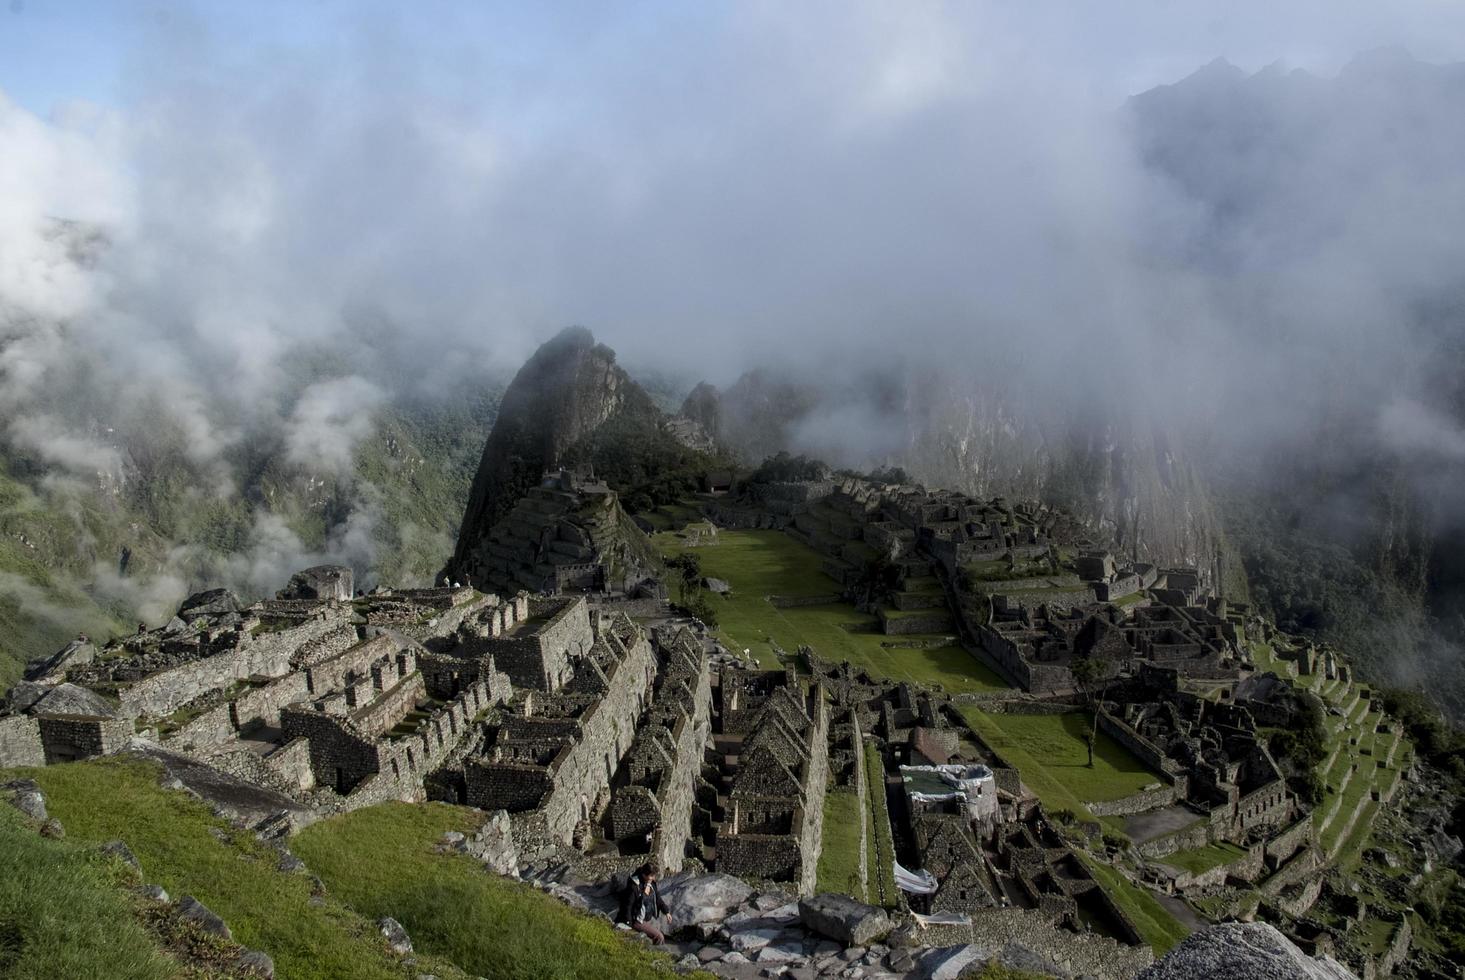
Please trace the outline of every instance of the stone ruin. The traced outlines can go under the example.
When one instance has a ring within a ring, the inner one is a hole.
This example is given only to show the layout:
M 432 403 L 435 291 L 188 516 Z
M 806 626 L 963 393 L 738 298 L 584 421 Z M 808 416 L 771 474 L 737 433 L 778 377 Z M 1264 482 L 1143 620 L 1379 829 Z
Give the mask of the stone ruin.
M 621 507 L 617 495 L 587 467 L 546 472 L 537 487 L 530 488 L 504 517 L 493 525 L 454 572 L 482 588 L 506 592 L 525 590 L 536 593 L 632 595 L 655 582 L 655 562 L 647 536 Z
M 350 569 L 324 566 L 298 572 L 275 598 L 247 605 L 220 589 L 190 597 L 166 625 L 98 645 L 83 638 L 31 666 L 0 712 L 0 766 L 49 764 L 119 751 L 143 740 L 299 802 L 301 814 L 338 812 L 386 800 L 444 800 L 495 814 L 473 846 L 493 867 L 603 879 L 653 857 L 670 872 L 731 874 L 773 894 L 810 895 L 816 886 L 827 790 L 844 785 L 885 799 L 889 824 L 898 888 L 876 882 L 862 854 L 860 876 L 890 909 L 921 924 L 921 944 L 1019 942 L 1096 976 L 1129 976 L 1151 958 L 1134 924 L 1101 886 L 1015 770 L 966 723 L 947 693 L 878 678 L 805 649 L 781 671 L 756 669 L 721 647 L 698 622 L 673 619 L 646 560 L 648 541 L 589 472 L 555 471 L 521 500 L 476 551 L 473 582 L 354 596 Z M 1256 729 L 1286 719 L 1278 695 L 1242 653 L 1256 617 L 1210 593 L 1197 570 L 1123 561 L 1088 544 L 1072 519 L 1053 509 L 847 478 L 765 486 L 736 499 L 719 487 L 700 501 L 710 526 L 777 527 L 816 550 L 847 597 L 874 559 L 896 567 L 900 586 L 877 609 L 884 631 L 947 634 L 1026 693 L 1020 711 L 1043 699 L 1057 711 L 1079 710 L 1072 664 L 1098 656 L 1111 666 L 1096 695 L 1099 727 L 1158 773 L 1157 782 L 1129 799 L 1091 806 L 1095 814 L 1121 816 L 1169 807 L 1195 814 L 1195 828 L 1138 850 L 1153 860 L 1176 848 L 1226 842 L 1247 848 L 1260 872 L 1303 867 L 1314 851 L 1303 814 Z M 1207 886 L 1158 875 L 1154 863 L 1142 869 L 1162 891 Z M 750 930 L 782 910 L 746 909 Z M 870 752 L 886 785 L 868 787 Z M 983 581 L 964 574 L 974 564 L 992 574 Z M 1326 664 L 1330 651 L 1302 652 Z

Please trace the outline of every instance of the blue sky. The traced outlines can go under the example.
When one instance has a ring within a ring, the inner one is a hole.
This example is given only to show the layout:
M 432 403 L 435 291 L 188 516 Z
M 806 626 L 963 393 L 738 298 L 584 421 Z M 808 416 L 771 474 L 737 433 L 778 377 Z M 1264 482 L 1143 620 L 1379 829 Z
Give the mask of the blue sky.
M 45 114 L 57 103 L 78 98 L 116 107 L 131 104 L 168 72 L 169 63 L 205 52 L 214 63 L 252 62 L 263 76 L 274 53 L 289 52 L 346 71 L 352 50 L 391 49 L 409 58 L 424 78 L 445 73 L 444 98 L 467 76 L 491 84 L 494 66 L 531 65 L 574 73 L 576 61 L 624 55 L 629 63 L 649 35 L 681 34 L 693 46 L 714 38 L 734 21 L 779 19 L 778 6 L 764 3 L 539 3 L 351 2 L 344 0 L 216 0 L 192 3 L 147 0 L 0 0 L 0 90 L 33 112 Z M 1295 0 L 1284 2 L 1185 3 L 1156 0 L 1104 3 L 1001 0 L 986 3 L 882 5 L 893 14 L 924 10 L 980 19 L 985 30 L 1038 60 L 1060 65 L 1110 101 L 1179 77 L 1219 55 L 1252 70 L 1274 61 L 1329 73 L 1357 51 L 1382 45 L 1402 45 L 1426 61 L 1465 59 L 1465 5 L 1442 0 Z M 850 8 L 840 4 L 805 3 L 788 6 L 801 19 L 841 19 Z

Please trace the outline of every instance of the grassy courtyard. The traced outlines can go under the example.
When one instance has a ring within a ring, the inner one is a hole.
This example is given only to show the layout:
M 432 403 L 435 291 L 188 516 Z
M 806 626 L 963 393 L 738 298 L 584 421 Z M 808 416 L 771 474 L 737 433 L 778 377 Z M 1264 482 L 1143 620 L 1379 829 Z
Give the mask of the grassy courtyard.
M 1246 850 L 1234 844 L 1223 842 L 1196 848 L 1178 851 L 1164 858 L 1163 863 L 1184 871 L 1199 874 L 1238 859 L 1247 854 Z
M 879 676 L 942 687 L 954 693 L 1007 690 L 999 677 L 961 648 L 947 644 L 927 649 L 882 646 L 895 639 L 880 633 L 878 619 L 841 602 L 782 608 L 772 605 L 768 596 L 803 597 L 836 596 L 839 586 L 822 571 L 820 555 L 786 534 L 771 530 L 719 531 L 716 542 L 688 549 L 674 533 L 657 534 L 655 542 L 665 555 L 674 555 L 686 550 L 698 555 L 704 575 L 728 581 L 733 591 L 728 598 L 711 597 L 718 614 L 720 635 L 730 648 L 750 651 L 765 667 L 780 667 L 774 645 L 791 654 L 801 645 L 809 645 L 824 659 L 837 662 L 846 660 Z M 898 641 L 918 641 L 932 637 L 902 636 Z
M 861 829 L 866 801 L 852 787 L 834 787 L 827 792 L 824 803 L 821 848 L 817 869 L 817 891 L 845 894 L 862 901 L 866 899 L 866 889 L 860 874 Z
M 1068 809 L 1087 819 L 1089 814 L 1085 803 L 1109 801 L 1126 797 L 1161 779 L 1158 775 L 1101 730 L 1096 738 L 1093 768 L 1089 768 L 1085 738 L 1091 722 L 1086 712 L 1057 715 L 992 714 L 970 705 L 961 708 L 964 718 L 983 739 L 1010 764 L 1018 768 L 1022 779 L 1050 809 Z

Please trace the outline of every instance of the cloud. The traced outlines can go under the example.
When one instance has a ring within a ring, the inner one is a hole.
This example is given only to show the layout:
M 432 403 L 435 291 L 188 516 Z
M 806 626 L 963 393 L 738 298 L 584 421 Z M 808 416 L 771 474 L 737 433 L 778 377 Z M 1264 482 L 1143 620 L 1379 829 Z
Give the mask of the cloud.
M 1378 418 L 1378 436 L 1385 446 L 1403 453 L 1454 461 L 1465 461 L 1465 429 L 1458 420 L 1406 398 L 1399 398 L 1384 407 Z
M 362 378 L 353 376 L 315 383 L 304 390 L 285 425 L 286 455 L 289 460 L 307 470 L 343 476 L 350 473 L 358 444 L 373 431 L 372 412 L 387 398 L 384 391 Z

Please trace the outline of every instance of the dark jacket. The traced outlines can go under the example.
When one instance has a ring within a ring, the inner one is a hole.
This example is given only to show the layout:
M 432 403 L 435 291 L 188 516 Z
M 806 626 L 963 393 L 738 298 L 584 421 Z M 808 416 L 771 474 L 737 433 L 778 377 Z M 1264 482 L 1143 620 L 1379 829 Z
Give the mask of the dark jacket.
M 669 911 L 668 907 L 660 896 L 657 882 L 653 880 L 650 884 L 650 895 L 644 893 L 645 883 L 640 874 L 636 873 L 630 876 L 621 895 L 620 906 L 616 921 L 620 923 L 633 924 L 653 919 Z

